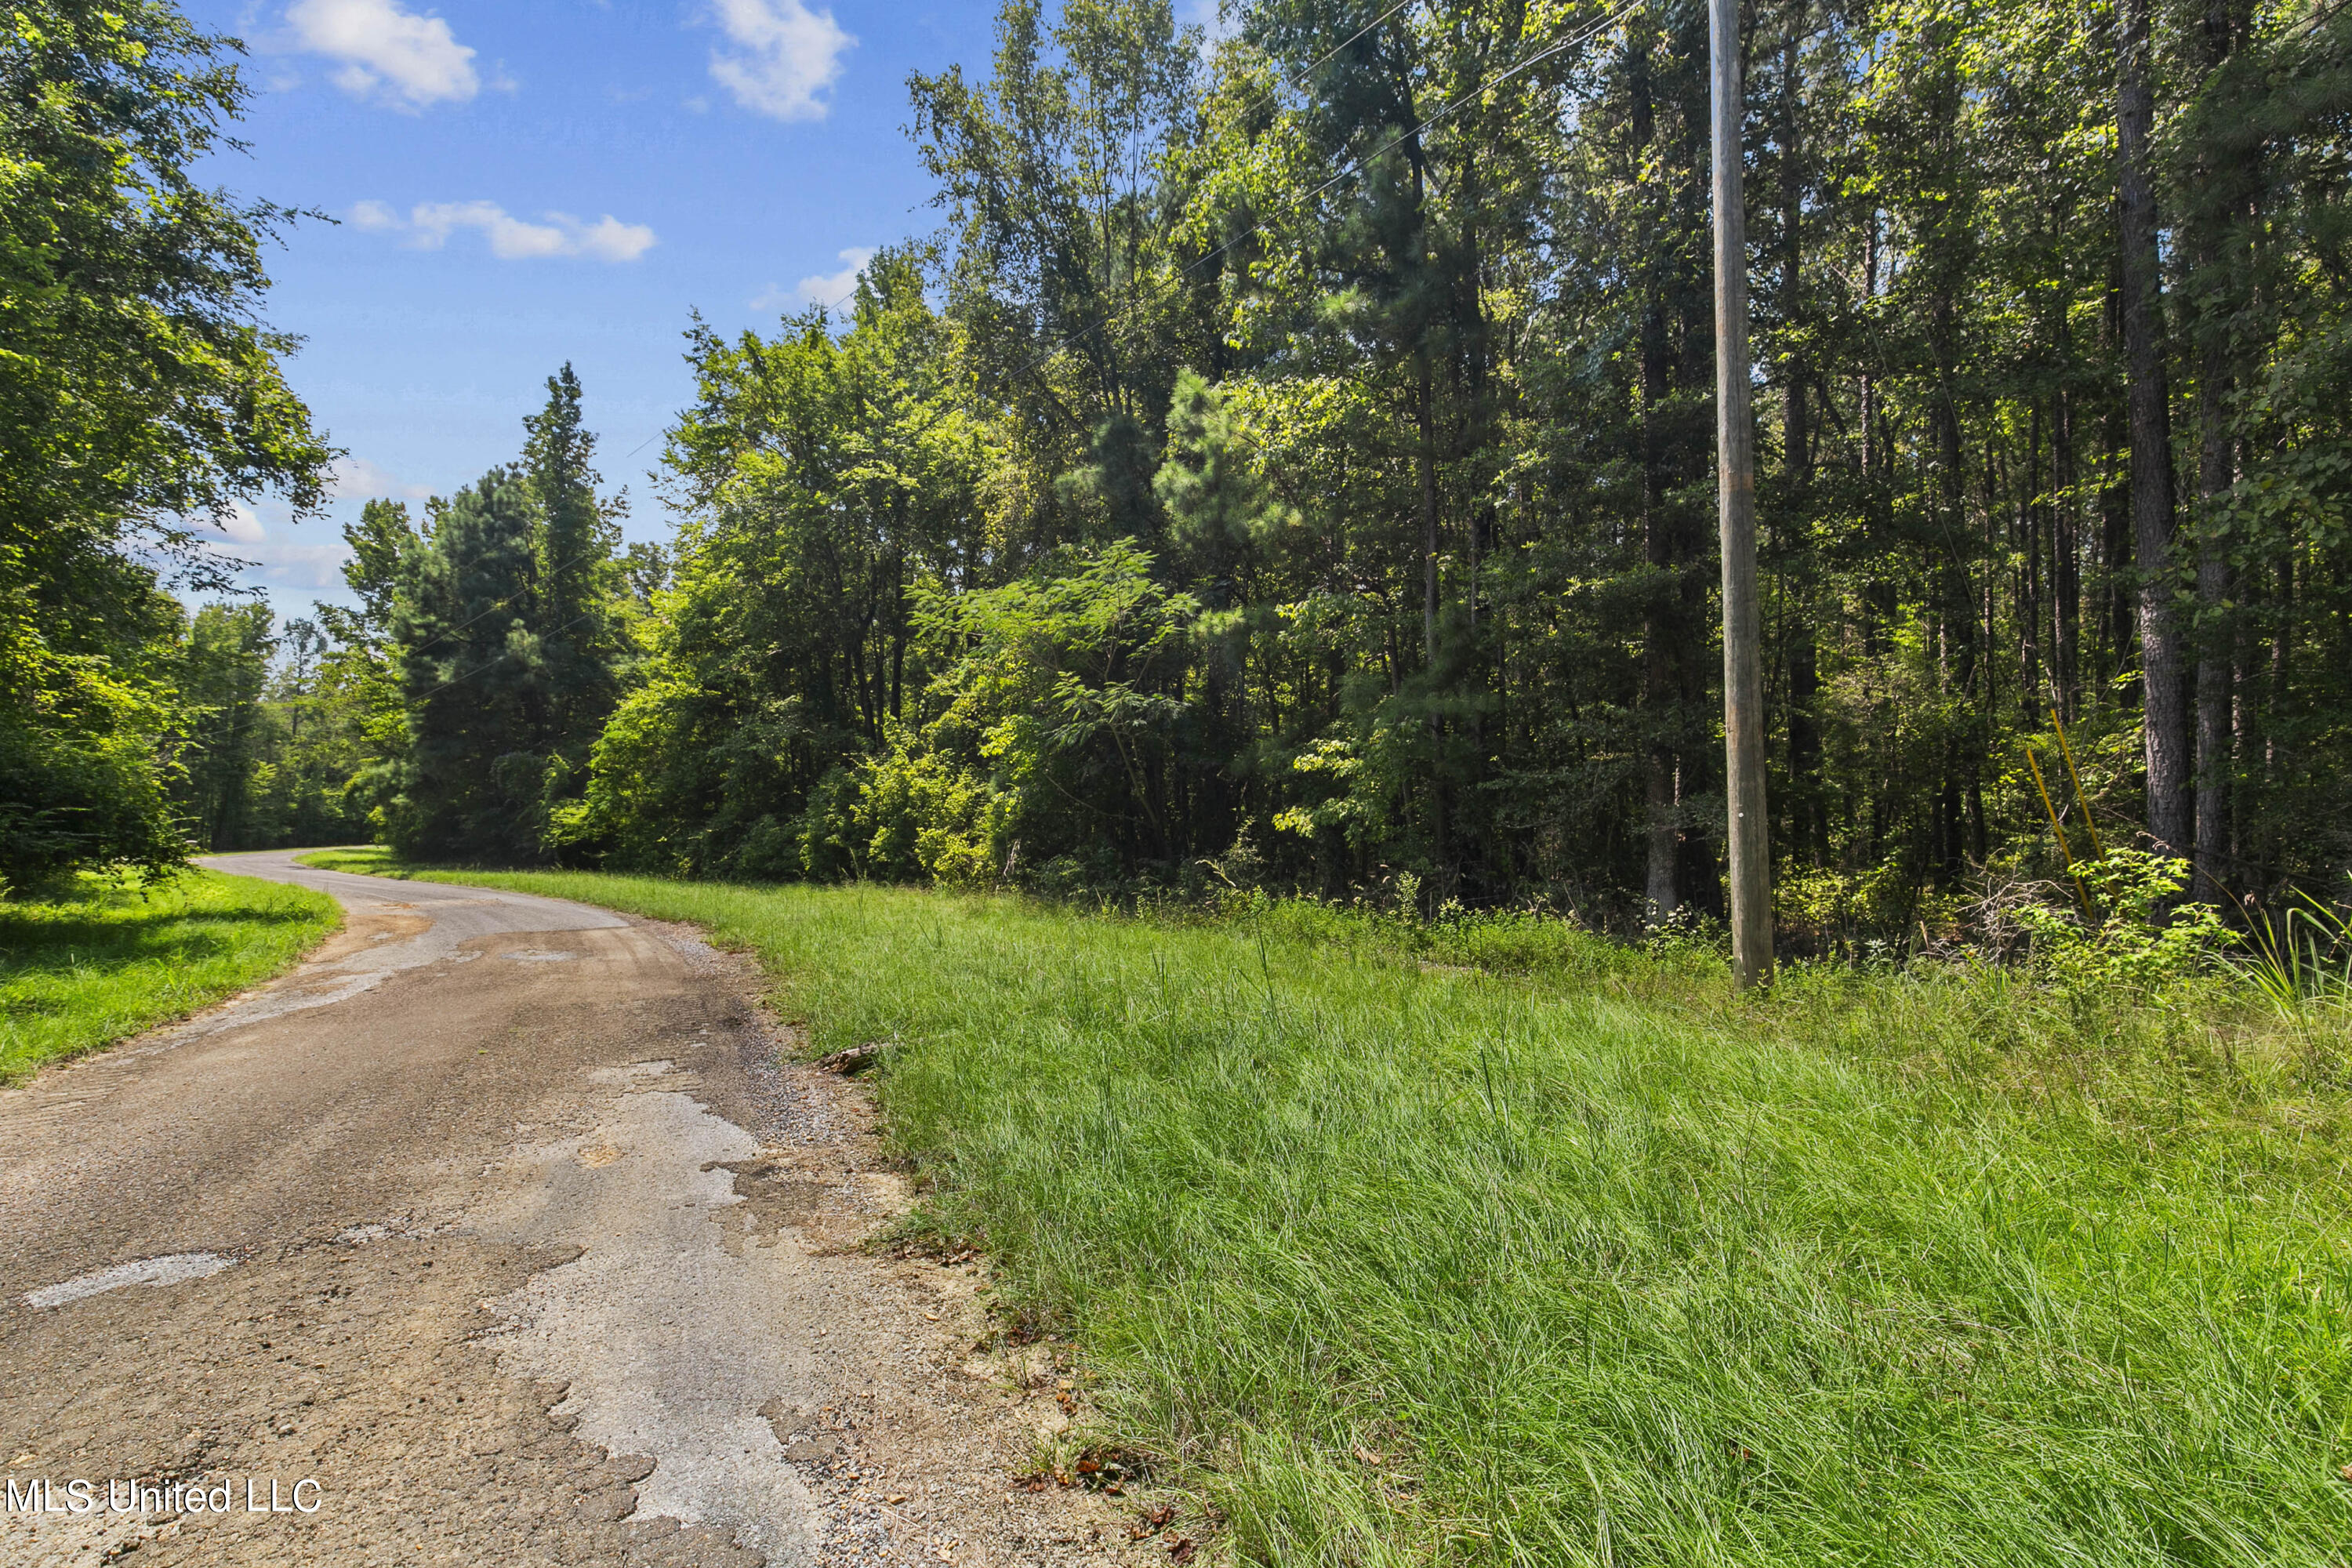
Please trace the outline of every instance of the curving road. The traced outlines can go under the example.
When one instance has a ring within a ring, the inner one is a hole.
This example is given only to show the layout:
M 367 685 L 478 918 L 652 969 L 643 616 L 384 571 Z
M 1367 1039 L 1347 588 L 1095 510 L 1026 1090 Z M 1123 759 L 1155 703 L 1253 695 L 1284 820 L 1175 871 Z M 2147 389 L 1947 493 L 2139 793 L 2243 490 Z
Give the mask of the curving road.
M 775 1053 L 739 967 L 682 933 L 555 900 L 305 869 L 288 852 L 212 858 L 217 868 L 324 889 L 345 905 L 347 929 L 291 976 L 207 1015 L 0 1092 L 0 1466 L 12 1493 L 0 1518 L 0 1563 L 785 1563 L 832 1556 L 808 1433 L 871 1384 L 872 1346 L 813 1325 L 871 1317 L 870 1291 L 784 1204 L 755 1201 L 760 1155 L 797 1148 L 817 1167 L 841 1159 L 846 1132 L 771 1068 Z M 887 1210 L 889 1178 L 844 1162 L 837 1184 L 855 1209 Z M 73 1512 L 77 1479 L 101 1500 L 111 1481 L 119 1509 Z

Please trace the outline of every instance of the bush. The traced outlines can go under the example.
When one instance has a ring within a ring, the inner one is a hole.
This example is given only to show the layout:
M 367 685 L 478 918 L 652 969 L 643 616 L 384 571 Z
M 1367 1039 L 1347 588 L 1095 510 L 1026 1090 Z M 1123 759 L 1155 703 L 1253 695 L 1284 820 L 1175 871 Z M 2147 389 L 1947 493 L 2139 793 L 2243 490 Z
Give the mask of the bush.
M 2121 847 L 2079 868 L 2082 889 L 2107 912 L 2098 920 L 2043 900 L 2023 902 L 2008 912 L 2030 936 L 2032 964 L 2042 975 L 2063 989 L 2147 991 L 2210 970 L 2219 955 L 2238 939 L 2221 923 L 2219 911 L 2205 903 L 2172 904 L 2189 879 L 2188 861 Z

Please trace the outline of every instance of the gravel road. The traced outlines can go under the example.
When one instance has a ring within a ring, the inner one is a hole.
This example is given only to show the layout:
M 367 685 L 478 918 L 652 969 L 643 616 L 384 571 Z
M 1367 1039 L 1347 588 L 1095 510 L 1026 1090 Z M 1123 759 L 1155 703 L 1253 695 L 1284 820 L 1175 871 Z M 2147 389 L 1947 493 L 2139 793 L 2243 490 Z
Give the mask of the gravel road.
M 1014 1483 L 1072 1420 L 1050 1348 L 990 1353 L 979 1264 L 878 1256 L 861 1245 L 908 1202 L 904 1181 L 878 1154 L 864 1089 L 804 1067 L 782 1066 L 749 966 L 678 929 L 519 893 L 309 870 L 287 852 L 215 858 L 215 868 L 323 889 L 345 905 L 346 929 L 296 972 L 226 1005 L 0 1093 L 0 1563 L 698 1564 L 1166 1561 L 1172 1535 L 1137 1540 L 1137 1500 Z

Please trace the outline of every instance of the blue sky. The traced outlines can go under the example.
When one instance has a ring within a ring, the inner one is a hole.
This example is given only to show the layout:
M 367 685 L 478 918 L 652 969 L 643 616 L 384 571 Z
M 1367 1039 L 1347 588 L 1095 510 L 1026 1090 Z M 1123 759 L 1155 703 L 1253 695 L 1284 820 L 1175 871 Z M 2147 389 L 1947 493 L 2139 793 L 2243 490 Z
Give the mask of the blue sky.
M 958 63 L 985 74 L 994 4 L 869 4 L 863 0 L 447 0 L 435 7 L 405 0 L 183 0 L 197 25 L 246 39 L 256 100 L 241 130 L 251 153 L 220 160 L 212 176 L 235 190 L 336 216 L 297 226 L 274 258 L 269 319 L 307 339 L 290 377 L 334 443 L 349 451 L 332 515 L 295 525 L 275 504 L 235 520 L 229 549 L 259 563 L 247 576 L 286 615 L 305 614 L 317 596 L 341 602 L 339 521 L 369 496 L 446 493 L 516 453 L 547 375 L 569 359 L 582 376 L 606 484 L 632 489 L 631 538 L 666 537 L 669 521 L 645 484 L 661 429 L 692 391 L 679 354 L 691 308 L 728 332 L 840 294 L 869 247 L 935 229 L 940 218 L 908 136 L 907 73 Z

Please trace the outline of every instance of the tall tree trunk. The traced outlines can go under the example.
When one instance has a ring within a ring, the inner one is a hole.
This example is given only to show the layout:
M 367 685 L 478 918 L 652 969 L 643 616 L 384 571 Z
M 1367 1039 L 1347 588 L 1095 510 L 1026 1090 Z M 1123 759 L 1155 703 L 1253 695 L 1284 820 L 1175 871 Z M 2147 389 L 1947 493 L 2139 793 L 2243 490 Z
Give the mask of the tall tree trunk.
M 1819 686 L 1809 543 L 1798 543 L 1788 549 L 1798 595 L 1797 609 L 1787 632 L 1789 764 L 1790 779 L 1791 847 L 1818 866 L 1825 848 L 1820 784 L 1821 747 L 1817 707 Z M 1799 159 L 1800 35 L 1805 11 L 1798 5 L 1783 47 L 1783 159 L 1781 172 L 1781 307 L 1785 320 L 1794 324 L 1800 317 L 1802 297 L 1802 182 Z M 1785 355 L 1783 454 L 1788 484 L 1786 516 L 1792 533 L 1806 528 L 1812 468 L 1805 364 L 1793 351 Z
M 2021 633 L 2021 717 L 2026 730 L 2038 729 L 2044 684 L 2042 650 L 2041 647 L 2044 505 L 2041 483 L 2042 455 L 2042 408 L 2037 402 L 2030 412 L 2026 466 L 2021 491 L 2019 523 L 2021 535 L 2021 566 L 2019 576 L 2017 616 Z
M 1433 670 L 1437 661 L 1439 584 L 1439 532 L 1435 458 L 1435 424 L 1432 367 L 1425 342 L 1416 354 L 1418 435 L 1416 449 L 1423 565 L 1423 614 L 1425 658 Z
M 1679 596 L 1667 579 L 1676 566 L 1675 525 L 1664 468 L 1664 442 L 1655 427 L 1655 410 L 1670 377 L 1663 310 L 1654 298 L 1644 314 L 1643 339 L 1643 387 L 1644 557 L 1653 573 L 1643 631 L 1643 698 L 1651 736 L 1646 763 L 1645 920 L 1661 922 L 1681 907 L 1676 866 L 1680 838 L 1678 757 L 1668 734 L 1676 719 L 1679 690 L 1675 643 Z
M 2224 617 L 2231 577 L 2220 500 L 2235 480 L 2228 401 L 2233 384 L 2231 349 L 2216 308 L 2227 285 L 2226 202 L 2221 189 L 2207 189 L 2196 258 L 2199 268 L 2210 269 L 2201 299 L 2198 405 L 2200 430 L 2200 546 L 2196 582 L 2199 662 L 2196 687 L 2195 786 L 2196 895 L 2210 903 L 2222 903 L 2231 853 L 2229 830 L 2230 795 L 2235 766 L 2231 696 L 2235 638 Z M 2209 0 L 2203 29 L 2208 71 L 2218 69 L 2230 53 L 2234 27 L 2228 0 Z M 2217 149 L 2208 148 L 2205 160 L 2209 186 L 2231 184 L 2233 171 L 2218 166 Z
M 2062 387 L 2055 399 L 2053 435 L 2053 480 L 2055 493 L 2053 507 L 2051 588 L 2053 604 L 2052 659 L 2057 707 L 2069 722 L 2076 716 L 2079 673 L 2081 547 L 2071 399 Z M 2065 329 L 2061 320 L 2062 354 Z
M 1438 675 L 1439 520 L 1435 468 L 1436 425 L 1430 354 L 1425 338 L 1418 353 L 1418 431 L 1417 454 L 1423 571 L 1423 613 L 1425 667 L 1433 684 Z M 1433 849 L 1441 877 L 1436 897 L 1452 896 L 1455 868 L 1451 850 L 1447 782 L 1438 754 L 1443 727 L 1433 702 L 1425 721 L 1433 750 L 1430 786 Z
M 2273 634 L 2270 662 L 2269 700 L 2264 718 L 2263 778 L 2266 788 L 2275 786 L 2281 762 L 2276 735 L 2287 715 L 2291 681 L 2290 665 L 2296 587 L 2296 561 L 2291 551 L 2279 563 L 2274 629 Z
M 2124 0 L 2117 65 L 2121 304 L 2130 454 L 2129 493 L 2142 672 L 2148 830 L 2159 853 L 2185 857 L 2194 842 L 2182 640 L 2169 598 L 2175 505 L 2157 212 L 2150 165 L 2154 108 L 2149 72 L 2150 0 Z
M 2231 575 L 2219 521 L 2210 510 L 2202 521 L 2196 595 L 2200 613 L 2200 658 L 2196 687 L 2195 845 L 2199 897 L 2220 902 L 2231 853 L 2228 829 L 2230 784 L 2234 767 L 2231 710 L 2234 641 L 2222 619 Z M 2202 357 L 2200 404 L 2200 498 L 2212 509 L 2234 480 L 2227 414 L 2221 406 L 2228 383 L 2225 352 L 2209 345 Z
M 1645 764 L 1644 921 L 1661 922 L 1680 909 L 1679 759 L 1673 737 L 1679 721 L 1678 620 L 1679 595 L 1669 582 L 1677 562 L 1675 506 L 1668 500 L 1667 443 L 1659 426 L 1658 407 L 1672 392 L 1674 373 L 1662 283 L 1654 262 L 1643 274 L 1643 300 L 1640 342 L 1643 552 L 1652 574 L 1644 616 L 1642 700 L 1648 739 Z M 1646 51 L 1635 49 L 1629 69 L 1633 142 L 1646 158 L 1655 132 Z
M 1981 716 L 1978 692 L 1980 612 L 1977 587 L 1963 553 L 1965 500 L 1961 428 L 1956 387 L 1955 304 L 1948 289 L 1940 288 L 1930 307 L 1937 366 L 1938 496 L 1945 565 L 1937 574 L 1945 690 Z M 1944 790 L 1951 804 L 1945 816 L 1948 836 L 1940 848 L 1942 868 L 1948 879 L 1956 879 L 1964 868 L 1969 834 L 1960 807 L 1962 793 L 1974 802 L 1980 745 L 1954 737 L 1946 743 Z

